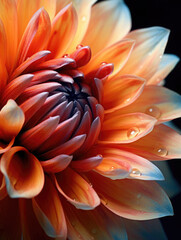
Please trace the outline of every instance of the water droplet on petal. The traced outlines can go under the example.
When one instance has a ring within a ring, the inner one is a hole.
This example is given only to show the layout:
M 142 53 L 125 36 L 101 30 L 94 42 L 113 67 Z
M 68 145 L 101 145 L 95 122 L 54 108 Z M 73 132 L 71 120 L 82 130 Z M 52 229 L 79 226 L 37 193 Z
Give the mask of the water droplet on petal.
M 156 153 L 157 151 L 157 155 L 161 156 L 165 156 L 168 155 L 168 151 L 167 150 L 163 148 L 158 148 L 160 149 L 157 149 Z
M 86 21 L 86 16 L 82 16 L 81 20 L 84 22 Z
M 145 113 L 155 118 L 159 118 L 161 114 L 160 109 L 158 107 L 154 106 L 149 106 L 151 107 L 147 108 Z
M 101 65 L 103 66 L 107 64 L 107 62 L 102 62 Z
M 69 54 L 64 54 L 63 56 L 64 58 L 68 58 L 69 56 Z
M 133 128 L 128 129 L 127 134 L 128 138 L 131 139 L 135 137 L 139 134 L 139 129 L 137 127 L 133 127 Z
M 114 170 L 116 168 L 113 166 L 109 168 L 111 169 L 109 170 Z
M 79 44 L 76 46 L 76 49 L 79 49 L 83 47 L 83 45 Z
M 134 168 L 133 167 L 131 174 L 133 176 L 141 176 L 142 174 L 138 169 Z

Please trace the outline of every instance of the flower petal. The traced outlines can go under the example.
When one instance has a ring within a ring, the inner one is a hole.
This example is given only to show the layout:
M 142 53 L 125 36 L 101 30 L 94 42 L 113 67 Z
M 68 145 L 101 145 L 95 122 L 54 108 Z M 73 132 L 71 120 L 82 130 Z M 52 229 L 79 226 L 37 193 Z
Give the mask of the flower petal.
M 101 64 L 108 63 L 113 63 L 114 65 L 114 70 L 113 74 L 116 74 L 125 64 L 128 59 L 133 47 L 134 43 L 134 41 L 130 39 L 124 39 L 108 47 L 97 53 L 83 69 L 85 75 L 94 70 L 98 68 Z
M 180 149 L 181 141 L 181 135 L 171 128 L 163 124 L 161 124 L 154 127 L 153 131 L 146 136 L 133 143 L 127 144 L 126 144 L 122 147 L 127 150 L 151 160 L 163 160 L 181 158 L 181 147 Z
M 173 69 L 179 61 L 179 59 L 176 55 L 168 54 L 164 54 L 159 65 L 157 70 L 153 76 L 147 81 L 147 84 L 156 85 L 160 84 L 167 76 Z
M 91 13 L 91 9 L 92 5 L 97 1 L 95 0 L 82 0 L 76 1 L 78 0 L 73 0 L 68 2 L 72 2 L 74 7 L 75 7 L 78 17 L 78 24 L 77 31 L 73 40 L 68 50 L 67 49 L 67 53 L 71 53 L 75 50 L 77 45 L 80 44 L 86 32 L 89 22 Z
M 52 25 L 52 29 L 48 44 L 47 49 L 51 51 L 51 57 L 60 57 L 65 53 L 73 38 L 74 38 L 77 27 L 77 15 L 75 10 L 72 5 L 73 4 L 69 4 L 69 5 L 62 9 L 56 16 L 53 20 Z
M 0 47 L 1 51 L 0 66 L 0 92 L 3 92 L 5 86 L 7 81 L 7 74 L 6 63 L 7 47 L 6 35 L 4 27 L 4 25 L 1 19 L 0 20 Z
M 20 197 L 19 202 L 20 212 L 21 220 L 22 236 L 23 240 L 31 240 L 35 239 L 44 240 L 52 240 L 52 238 L 48 237 L 40 225 L 33 211 L 32 204 L 32 200 L 29 200 L 21 198 Z M 21 238 L 17 239 L 19 240 Z
M 17 6 L 18 14 L 18 32 L 19 38 L 20 40 L 22 36 L 24 31 L 30 20 L 33 14 L 39 10 L 42 6 L 47 11 L 51 20 L 52 20 L 55 15 L 56 9 L 56 0 L 41 0 L 31 1 L 31 2 L 28 0 L 18 0 Z
M 19 106 L 17 105 L 15 101 L 10 99 L 5 106 L 1 109 L 0 114 L 0 135 L 3 140 L 7 141 L 11 141 L 20 131 L 24 123 L 24 116 L 23 112 Z
M 160 221 L 156 219 L 147 221 L 136 221 L 124 219 L 125 226 L 127 230 L 128 238 L 130 240 L 150 240 L 155 239 L 168 240 Z
M 2 200 L 0 200 L 0 235 L 1 239 L 5 240 L 14 239 L 12 240 L 17 240 L 21 239 L 21 231 L 20 220 L 19 211 L 18 200 L 12 199 L 8 196 Z
M 59 122 L 59 116 L 55 116 L 57 117 L 51 117 L 48 119 L 40 123 L 34 127 L 25 132 L 21 134 L 20 139 L 20 143 L 31 151 L 33 151 L 40 147 L 52 134 L 56 128 Z
M 0 201 L 3 199 L 7 196 L 7 192 L 6 187 L 5 179 L 2 173 L 0 171 Z
M 2 156 L 1 161 L 1 171 L 5 177 L 7 191 L 11 198 L 31 198 L 38 194 L 42 190 L 44 183 L 44 174 L 41 166 L 40 163 L 37 158 L 27 151 L 25 148 L 21 147 L 13 147 Z
M 98 51 L 99 51 L 106 47 L 111 45 L 120 40 L 128 33 L 131 27 L 131 18 L 129 10 L 122 0 L 109 0 L 111 1 L 106 1 L 100 2 L 96 4 L 92 7 L 91 16 L 91 17 L 87 31 L 82 42 L 85 46 L 86 45 L 90 46 L 94 56 Z
M 144 220 L 157 218 L 173 214 L 173 210 L 170 201 L 165 193 L 158 184 L 152 181 L 144 181 L 128 179 L 114 180 L 109 179 L 102 176 L 98 174 L 91 172 L 93 173 L 89 173 L 88 178 L 93 185 L 101 200 L 105 207 L 116 214 L 125 218 L 139 220 Z
M 130 104 L 136 100 L 139 96 L 143 90 L 145 84 L 145 80 L 139 77 L 132 75 L 125 75 L 115 78 L 111 78 L 106 81 L 104 85 L 104 94 L 103 105 L 106 113 L 112 112 L 118 109 L 126 106 Z
M 99 205 L 100 204 L 100 200 L 93 188 L 89 184 L 89 183 L 84 180 L 81 176 L 70 168 L 67 168 L 67 169 L 59 174 L 56 175 L 55 183 L 59 192 L 72 204 L 77 208 L 80 209 L 88 210 L 93 209 Z
M 125 108 L 122 108 L 120 111 L 121 114 L 127 113 L 142 112 L 147 114 L 157 119 L 159 123 L 160 122 L 163 122 L 171 120 L 176 118 L 181 117 L 181 96 L 175 92 L 163 87 L 151 85 L 145 87 L 141 95 L 131 104 Z M 118 114 L 119 110 L 116 114 Z
M 99 138 L 101 143 L 127 143 L 135 141 L 139 139 L 149 133 L 153 128 L 156 122 L 156 119 L 152 117 L 142 113 L 137 112 L 135 113 L 121 115 L 115 114 L 115 116 L 112 116 L 112 114 L 106 116 L 105 120 L 104 120 L 101 133 Z
M 68 230 L 68 239 L 70 240 L 79 239 L 83 240 L 94 239 L 114 240 L 127 240 L 127 236 L 122 219 L 109 211 L 102 206 L 100 206 L 93 210 L 89 211 L 78 210 L 66 202 L 63 203 L 65 209 L 65 213 L 67 222 Z
M 8 73 L 10 73 L 11 72 L 14 65 L 16 59 L 17 49 L 17 32 L 18 34 L 17 13 L 16 2 L 13 0 L 9 0 L 5 1 L 0 1 L 0 19 L 2 20 L 4 27 L 6 35 L 7 47 L 6 60 L 6 64 Z M 12 40 L 13 38 L 13 42 Z
M 26 28 L 26 29 L 22 37 L 21 41 L 19 45 L 18 54 L 18 65 L 19 65 L 26 60 L 26 59 L 34 54 L 39 51 L 43 50 L 46 45 L 47 44 L 51 29 L 51 25 L 50 20 L 48 14 L 44 9 L 40 9 L 34 14 Z
M 62 154 L 60 155 L 59 155 L 51 159 L 45 161 L 41 161 L 41 164 L 44 170 L 45 171 L 51 173 L 56 173 L 64 170 L 70 163 L 73 157 L 74 156 L 71 156 Z
M 150 28 L 146 28 L 133 31 L 129 33 L 126 37 L 132 39 L 134 39 L 136 43 L 131 55 L 127 63 L 123 69 L 121 70 L 121 74 L 132 74 L 137 75 L 147 80 L 151 77 L 153 76 L 157 69 L 163 53 L 168 39 L 169 31 L 167 29 L 159 27 L 152 27 Z
M 66 239 L 67 231 L 67 229 L 63 210 L 60 199 L 56 190 L 50 178 L 46 177 L 45 185 L 41 193 L 32 200 L 33 205 L 33 209 L 39 223 L 45 232 L 49 237 L 61 237 L 62 239 Z

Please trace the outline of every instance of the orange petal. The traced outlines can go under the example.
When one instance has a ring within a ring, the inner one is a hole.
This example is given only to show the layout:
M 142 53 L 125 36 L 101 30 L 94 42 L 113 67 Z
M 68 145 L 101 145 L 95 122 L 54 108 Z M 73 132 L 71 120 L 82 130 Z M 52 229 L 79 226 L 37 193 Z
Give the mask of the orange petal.
M 129 32 L 131 25 L 131 18 L 129 10 L 123 1 L 116 0 L 112 0 L 110 1 L 106 1 L 100 2 L 96 4 L 92 7 L 91 13 L 91 17 L 87 31 L 82 42 L 85 46 L 86 45 L 90 46 L 94 56 L 98 51 L 99 51 L 106 47 L 111 45 L 120 40 Z
M 51 159 L 45 161 L 41 161 L 41 164 L 44 170 L 45 171 L 51 173 L 56 173 L 64 170 L 70 163 L 73 157 L 73 156 L 66 155 L 60 154 L 62 155 L 59 155 Z
M 6 62 L 8 72 L 9 74 L 14 66 L 15 61 L 17 52 L 17 32 L 18 34 L 17 13 L 16 2 L 13 0 L 8 0 L 4 1 L 0 1 L 0 19 L 2 20 L 6 34 L 7 47 Z M 3 54 L 3 50 L 1 50 L 2 52 Z M 13 38 L 13 42 L 12 40 Z
M 130 39 L 124 39 L 126 40 L 122 40 L 110 46 L 97 53 L 85 67 L 83 67 L 83 70 L 85 75 L 90 72 L 98 68 L 101 64 L 102 63 L 113 63 L 114 65 L 114 70 L 113 74 L 115 74 L 124 66 L 128 59 L 133 47 L 134 43 L 134 41 Z
M 0 18 L 0 42 L 1 50 L 0 67 L 0 92 L 2 92 L 3 91 L 7 81 L 7 70 L 5 64 L 6 66 L 6 62 L 7 46 L 6 35 L 3 23 Z
M 0 154 L 1 154 L 9 150 L 12 146 L 14 144 L 15 138 L 14 138 L 8 143 L 4 143 L 4 141 L 0 141 Z
M 85 140 L 86 136 L 84 133 L 83 135 L 79 135 L 73 138 L 56 148 L 47 152 L 46 152 L 40 156 L 44 159 L 48 159 L 53 158 L 61 154 L 65 154 L 69 155 L 71 154 L 81 147 Z
M 39 223 L 45 232 L 49 237 L 59 237 L 63 239 L 66 239 L 67 231 L 67 229 L 63 210 L 60 199 L 56 190 L 50 178 L 46 177 L 45 185 L 43 189 L 39 195 L 32 200 L 33 205 L 33 209 Z
M 113 180 L 104 177 L 98 174 L 92 172 L 88 177 L 101 199 L 101 201 L 104 205 L 107 208 L 114 213 L 125 218 L 139 220 L 144 220 L 157 218 L 173 214 L 173 210 L 170 202 L 165 192 L 161 188 L 158 184 L 152 181 L 145 181 L 126 179 L 117 180 Z
M 15 101 L 10 99 L 5 106 L 1 109 L 0 114 L 0 134 L 2 139 L 6 141 L 9 141 L 13 139 L 20 131 L 24 123 L 24 116 L 23 112 L 20 107 L 19 108 Z
M 43 92 L 41 93 L 36 95 L 30 98 L 21 104 L 20 107 L 23 111 L 25 116 L 25 125 L 33 115 L 41 108 L 45 101 L 48 96 L 48 92 Z
M 145 84 L 145 80 L 136 76 L 132 75 L 125 75 L 115 78 L 111 79 L 111 78 L 105 82 L 104 87 L 104 94 L 103 105 L 106 110 L 104 111 L 107 113 L 112 112 L 120 108 L 125 107 L 135 101 L 139 96 L 143 90 Z
M 42 190 L 44 183 L 44 174 L 40 163 L 37 158 L 27 151 L 25 148 L 21 147 L 13 147 L 2 156 L 1 161 L 1 171 L 4 175 L 5 176 L 7 192 L 11 198 L 32 198 L 32 197 L 37 195 Z
M 29 200 L 21 198 L 19 200 L 19 204 L 21 220 L 21 224 L 23 240 L 31 240 L 35 239 L 44 240 L 52 240 L 52 238 L 48 237 L 40 225 L 33 211 L 32 204 L 32 200 Z
M 127 113 L 140 112 L 145 113 L 155 118 L 160 122 L 163 122 L 171 120 L 176 118 L 181 117 L 181 96 L 175 92 L 163 87 L 151 85 L 145 87 L 141 95 L 131 104 L 125 108 L 120 109 L 116 114 L 120 114 L 118 112 L 122 114 Z
M 152 117 L 142 113 L 137 112 L 137 113 L 128 114 L 111 116 L 111 114 L 107 115 L 105 120 L 104 120 L 101 133 L 99 138 L 102 143 L 127 143 L 135 141 L 139 139 L 147 134 L 152 131 L 153 128 L 156 122 L 156 119 Z
M 9 240 L 11 239 L 16 240 L 20 240 L 21 238 L 21 231 L 20 220 L 19 211 L 18 200 L 12 199 L 8 196 L 2 200 L 0 200 L 0 216 L 1 214 L 0 221 L 0 236 L 2 240 Z
M 86 172 L 91 170 L 98 166 L 102 161 L 102 156 L 100 155 L 98 155 L 96 156 L 84 159 L 73 161 L 71 163 L 71 167 L 75 169 L 77 171 L 82 172 Z
M 27 148 L 31 151 L 33 151 L 40 147 L 52 134 L 58 125 L 59 121 L 59 116 L 54 116 L 56 117 L 51 117 L 48 119 L 40 123 L 34 127 L 25 132 L 21 134 L 20 139 L 21 144 Z
M 65 54 L 68 47 L 72 41 L 73 37 L 74 38 L 77 27 L 77 15 L 75 10 L 72 5 L 73 4 L 69 4 L 69 5 L 62 9 L 56 16 L 53 20 L 51 33 L 48 44 L 47 49 L 51 51 L 51 58 L 61 57 L 64 53 Z
M 44 9 L 40 9 L 34 14 L 26 28 L 26 29 L 22 37 L 21 41 L 19 45 L 18 64 L 19 65 L 23 62 L 29 57 L 33 55 L 35 53 L 44 49 L 46 45 L 47 44 L 51 29 L 51 25 L 49 17 L 47 13 Z
M 5 179 L 2 173 L 0 171 L 0 201 L 3 199 L 7 196 L 6 184 Z
M 80 209 L 88 210 L 93 209 L 99 205 L 100 204 L 100 200 L 96 193 L 90 184 L 84 180 L 81 176 L 70 168 L 67 168 L 67 169 L 59 174 L 57 174 L 55 179 L 55 183 L 59 192 L 72 204 L 77 208 Z
M 163 54 L 168 38 L 169 32 L 167 29 L 159 27 L 150 27 L 152 28 L 148 28 L 136 30 L 129 33 L 126 37 L 135 40 L 135 46 L 125 67 L 121 70 L 121 74 L 132 74 L 137 75 L 148 80 L 156 71 L 160 62 L 162 54 Z
M 96 209 L 90 211 L 78 210 L 76 209 L 68 203 L 64 202 L 63 204 L 65 209 L 65 213 L 67 222 L 68 230 L 68 239 L 77 239 L 86 240 L 90 239 L 105 240 L 127 240 L 127 236 L 122 219 L 109 211 L 102 206 L 102 205 L 97 207 Z
M 18 77 L 11 81 L 6 87 L 3 93 L 2 98 L 2 102 L 3 104 L 7 102 L 8 98 L 9 99 L 17 100 L 15 99 L 29 86 L 31 81 L 33 77 L 33 74 L 26 74 Z
M 78 25 L 76 33 L 74 38 L 70 46 L 67 51 L 67 53 L 71 53 L 75 50 L 77 45 L 80 44 L 86 32 L 90 18 L 91 13 L 91 9 L 92 5 L 97 1 L 95 0 L 78 0 L 80 1 L 73 0 L 68 2 L 72 2 L 74 7 L 75 7 L 78 17 Z
M 159 65 L 157 70 L 153 76 L 147 81 L 147 84 L 156 85 L 160 84 L 174 68 L 179 61 L 179 59 L 176 55 L 168 54 L 164 54 Z
M 41 0 L 31 1 L 31 2 L 28 0 L 17 0 L 18 19 L 18 32 L 19 38 L 20 40 L 22 36 L 25 29 L 34 13 L 37 12 L 42 6 L 46 10 L 51 20 L 54 18 L 56 10 L 56 0 Z
M 146 136 L 133 143 L 127 144 L 126 144 L 122 147 L 127 150 L 151 160 L 161 160 L 172 159 L 181 158 L 181 150 L 180 146 L 181 142 L 181 135 L 171 128 L 163 124 L 161 124 L 154 127 L 153 131 Z

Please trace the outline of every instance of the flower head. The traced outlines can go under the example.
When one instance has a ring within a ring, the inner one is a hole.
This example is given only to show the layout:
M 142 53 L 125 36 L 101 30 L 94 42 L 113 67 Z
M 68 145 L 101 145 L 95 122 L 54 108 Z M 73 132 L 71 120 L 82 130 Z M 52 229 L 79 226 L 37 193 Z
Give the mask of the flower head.
M 175 55 L 163 54 L 169 34 L 169 30 L 159 27 L 147 28 L 130 32 L 131 22 L 129 10 L 122 0 L 109 0 L 94 4 L 97 1 L 79 0 L 52 0 L 46 1 L 9 0 L 0 2 L 0 108 L 0 211 L 1 215 L 0 232 L 2 239 L 33 239 L 126 239 L 136 239 L 138 225 L 125 219 L 142 220 L 153 219 L 172 214 L 172 206 L 166 194 L 154 180 L 163 180 L 163 176 L 159 169 L 150 161 L 155 160 L 164 160 L 181 157 L 181 152 L 177 145 L 181 143 L 181 136 L 163 123 L 181 116 L 181 96 L 163 87 L 163 81 L 179 60 Z

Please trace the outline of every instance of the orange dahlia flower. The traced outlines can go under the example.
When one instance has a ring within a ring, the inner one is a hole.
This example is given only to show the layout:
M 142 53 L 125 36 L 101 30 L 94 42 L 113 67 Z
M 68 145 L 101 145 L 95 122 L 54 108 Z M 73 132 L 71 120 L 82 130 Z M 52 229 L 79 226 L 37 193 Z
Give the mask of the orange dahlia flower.
M 161 86 L 164 79 L 179 60 L 175 55 L 163 55 L 169 33 L 168 29 L 153 27 L 129 32 L 131 23 L 129 10 L 122 0 L 110 0 L 94 4 L 96 0 L 0 0 L 0 102 L 1 107 L 0 118 L 0 240 L 35 240 L 58 239 L 81 240 L 142 239 L 141 230 L 146 238 L 150 232 L 146 228 L 147 224 L 125 219 L 140 220 L 153 219 L 172 214 L 172 206 L 166 194 L 154 180 L 163 180 L 163 176 L 159 169 L 153 164 L 151 160 L 164 160 L 181 157 L 181 151 L 178 146 L 181 142 L 181 136 L 163 123 L 181 116 L 181 96 Z M 157 223 L 154 230 L 157 231 Z

